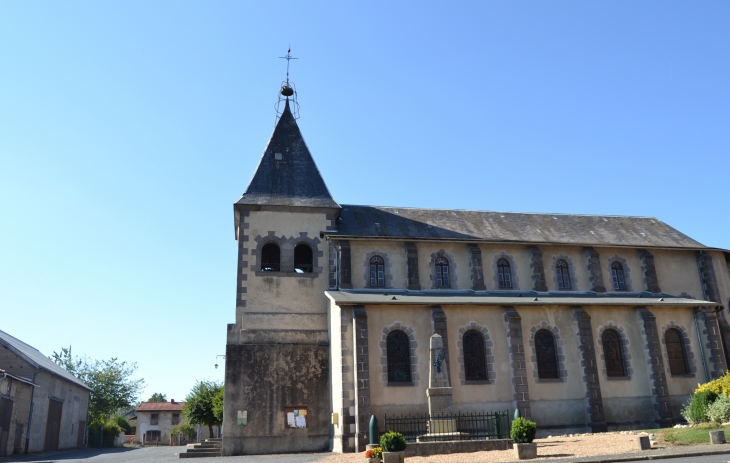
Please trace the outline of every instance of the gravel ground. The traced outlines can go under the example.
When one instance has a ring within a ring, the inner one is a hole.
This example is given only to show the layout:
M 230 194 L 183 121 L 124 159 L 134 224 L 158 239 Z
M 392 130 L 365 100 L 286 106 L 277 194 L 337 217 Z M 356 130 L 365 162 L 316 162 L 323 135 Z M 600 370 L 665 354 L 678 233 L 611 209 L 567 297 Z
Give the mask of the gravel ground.
M 538 449 L 538 459 L 552 459 L 557 460 L 571 458 L 639 452 L 638 435 L 613 433 L 594 434 L 565 436 L 559 436 L 541 439 L 535 439 Z M 468 453 L 437 455 L 424 457 L 408 457 L 407 462 L 412 463 L 426 463 L 457 462 L 461 463 L 474 462 L 484 463 L 518 461 L 512 449 L 504 451 L 488 451 Z M 356 454 L 341 454 L 329 456 L 316 461 L 316 463 L 364 463 L 365 459 L 362 453 Z

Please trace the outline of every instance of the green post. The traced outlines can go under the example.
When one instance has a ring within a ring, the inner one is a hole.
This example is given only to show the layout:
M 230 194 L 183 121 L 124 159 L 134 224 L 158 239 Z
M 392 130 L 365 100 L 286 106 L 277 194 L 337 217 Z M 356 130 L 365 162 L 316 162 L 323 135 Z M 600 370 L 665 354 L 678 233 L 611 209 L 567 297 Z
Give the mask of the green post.
M 520 410 L 519 412 L 519 408 L 517 408 L 515 409 L 514 418 L 515 420 L 521 417 Z
M 379 445 L 379 441 L 380 435 L 378 425 L 378 421 L 375 415 L 372 415 L 369 425 L 369 443 L 372 445 Z

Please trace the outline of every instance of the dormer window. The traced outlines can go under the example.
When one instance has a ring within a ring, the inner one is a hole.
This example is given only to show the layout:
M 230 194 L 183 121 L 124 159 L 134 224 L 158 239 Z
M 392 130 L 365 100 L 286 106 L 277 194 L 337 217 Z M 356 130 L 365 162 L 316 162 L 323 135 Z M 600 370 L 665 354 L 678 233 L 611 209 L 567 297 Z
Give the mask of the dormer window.
M 275 154 L 275 161 L 283 161 L 283 153 L 278 152 L 276 153 Z

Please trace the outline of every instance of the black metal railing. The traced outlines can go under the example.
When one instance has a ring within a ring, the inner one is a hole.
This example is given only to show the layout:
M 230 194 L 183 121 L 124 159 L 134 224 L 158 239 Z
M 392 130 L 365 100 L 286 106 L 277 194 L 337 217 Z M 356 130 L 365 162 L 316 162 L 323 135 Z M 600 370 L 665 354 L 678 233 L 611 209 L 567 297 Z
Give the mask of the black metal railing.
M 401 433 L 410 444 L 419 441 L 473 440 L 500 439 L 509 438 L 510 422 L 509 411 L 500 412 L 484 412 L 460 413 L 445 415 L 435 415 L 423 414 L 395 416 L 391 415 L 385 415 L 385 431 L 395 431 Z

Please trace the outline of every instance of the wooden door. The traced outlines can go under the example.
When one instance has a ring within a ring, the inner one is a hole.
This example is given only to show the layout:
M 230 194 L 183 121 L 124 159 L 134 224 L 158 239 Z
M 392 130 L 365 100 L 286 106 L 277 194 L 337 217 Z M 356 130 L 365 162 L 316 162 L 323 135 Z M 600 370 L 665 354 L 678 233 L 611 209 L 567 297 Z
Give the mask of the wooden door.
M 77 445 L 78 448 L 83 448 L 84 446 L 85 429 L 86 423 L 85 421 L 80 420 L 78 424 L 78 428 Z
M 44 451 L 50 451 L 57 450 L 59 445 L 59 439 L 62 409 L 62 402 L 50 399 L 49 398 L 49 403 L 44 447 Z
M 3 456 L 7 454 L 8 439 L 10 431 L 11 419 L 13 407 L 13 401 L 4 398 L 0 398 L 0 456 Z

